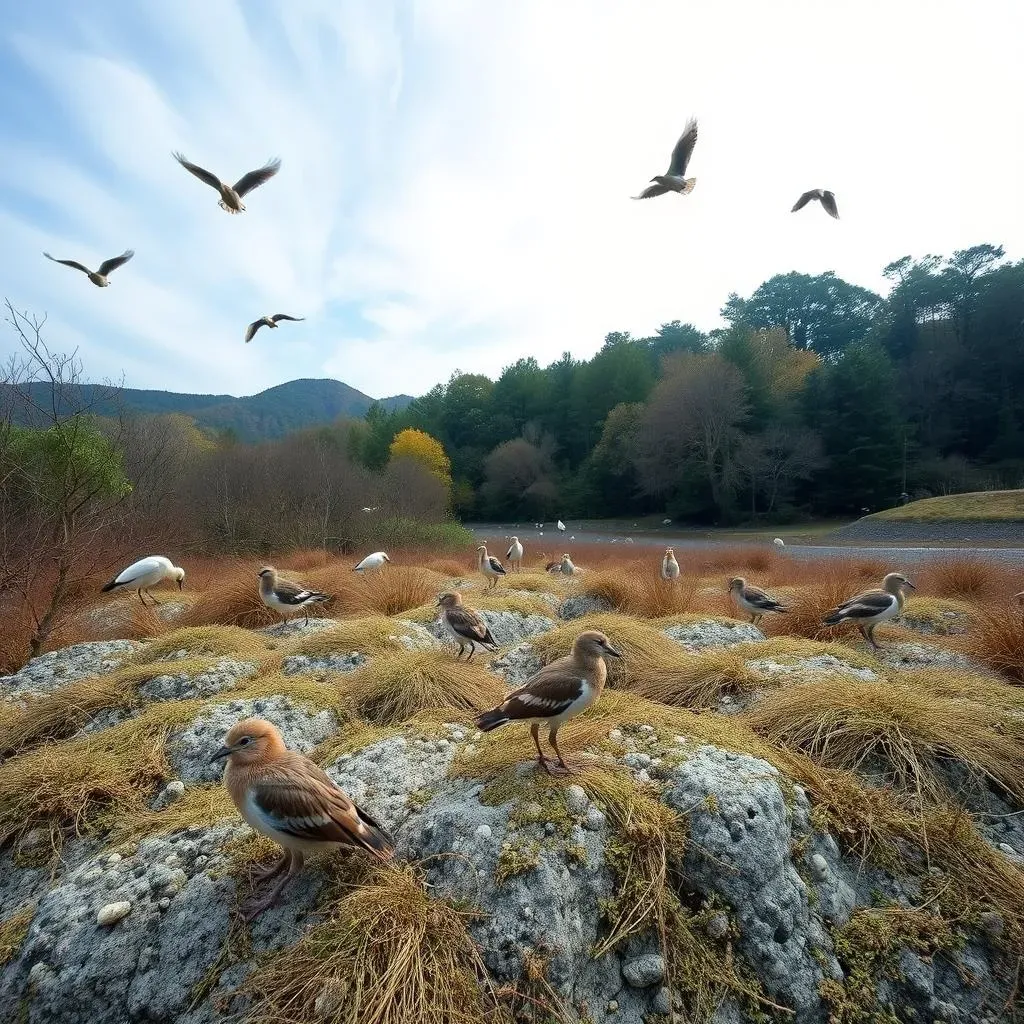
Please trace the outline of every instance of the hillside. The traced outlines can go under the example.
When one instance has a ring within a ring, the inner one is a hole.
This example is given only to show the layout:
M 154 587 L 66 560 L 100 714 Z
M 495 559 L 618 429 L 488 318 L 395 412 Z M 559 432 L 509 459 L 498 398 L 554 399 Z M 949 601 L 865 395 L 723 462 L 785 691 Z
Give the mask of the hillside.
M 119 399 L 128 410 L 148 414 L 181 413 L 193 417 L 199 426 L 214 430 L 232 430 L 242 441 L 256 441 L 277 438 L 293 431 L 329 423 L 342 416 L 362 418 L 375 400 L 342 382 L 328 379 L 297 379 L 268 389 L 252 396 L 238 397 L 228 395 L 190 394 L 127 388 L 118 390 Z M 389 411 L 403 408 L 412 400 L 410 396 L 401 395 L 381 399 L 381 404 Z M 48 385 L 35 384 L 30 387 L 35 401 L 45 401 Z M 108 414 L 114 412 L 114 401 L 99 401 L 96 412 Z M 89 400 L 95 385 L 81 385 L 82 399 Z
M 1002 522 L 1024 519 L 1024 490 L 1003 490 L 974 492 L 939 496 L 911 502 L 906 505 L 883 510 L 866 518 L 894 522 L 930 522 L 947 521 L 970 522 Z

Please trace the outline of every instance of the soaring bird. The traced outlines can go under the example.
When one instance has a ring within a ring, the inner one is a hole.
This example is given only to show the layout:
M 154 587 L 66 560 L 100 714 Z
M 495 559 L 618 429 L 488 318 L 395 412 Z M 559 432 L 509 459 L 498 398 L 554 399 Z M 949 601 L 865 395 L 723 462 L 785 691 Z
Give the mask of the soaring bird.
M 748 585 L 744 577 L 734 577 L 729 582 L 728 588 L 734 603 L 737 607 L 751 616 L 751 623 L 757 624 L 765 612 L 788 613 L 788 609 L 759 588 Z
M 137 590 L 140 602 L 146 605 L 143 595 L 143 589 L 156 605 L 161 603 L 149 592 L 149 588 L 167 579 L 175 579 L 180 591 L 183 587 L 185 573 L 182 568 L 174 566 L 170 560 L 163 556 L 150 556 L 137 561 L 123 570 L 102 588 L 102 592 L 110 592 L 121 586 Z
M 478 569 L 490 582 L 488 587 L 493 589 L 496 585 L 498 579 L 506 575 L 506 571 L 499 560 L 493 556 L 488 555 L 486 545 L 481 545 L 477 547 L 478 555 Z
M 57 259 L 46 253 L 42 254 L 52 261 L 82 271 L 95 286 L 106 287 L 110 284 L 108 277 L 110 273 L 130 260 L 134 254 L 134 250 L 129 249 L 119 256 L 105 260 L 95 273 L 76 261 Z
M 791 212 L 795 212 L 801 209 L 809 202 L 813 200 L 819 201 L 827 213 L 834 218 L 838 220 L 839 216 L 834 194 L 829 190 L 815 189 L 803 193 L 792 208 Z
M 381 551 L 370 554 L 363 559 L 354 567 L 354 571 L 362 573 L 368 570 L 378 569 L 382 569 L 385 565 L 390 563 L 390 558 L 385 552 Z
M 511 543 L 506 556 L 513 570 L 517 571 L 521 569 L 521 564 L 524 553 L 523 545 L 517 536 L 511 536 Z
M 263 167 L 246 173 L 232 186 L 225 184 L 209 171 L 190 162 L 180 153 L 174 152 L 173 156 L 183 167 L 199 179 L 219 192 L 220 196 L 219 204 L 227 213 L 236 214 L 245 211 L 246 207 L 241 201 L 244 196 L 273 177 L 280 169 L 281 163 L 280 159 L 272 159 Z
M 687 123 L 672 152 L 669 167 L 665 174 L 653 177 L 650 184 L 635 199 L 644 199 L 658 196 L 670 191 L 685 194 L 692 192 L 697 178 L 684 178 L 685 172 L 697 140 L 697 119 L 691 118 Z
M 304 618 L 308 621 L 310 606 L 325 603 L 331 600 L 330 595 L 304 588 L 290 581 L 279 578 L 274 567 L 263 567 L 258 574 L 260 581 L 259 587 L 261 599 L 265 606 L 286 618 L 300 611 L 304 612 Z
M 557 731 L 569 719 L 583 712 L 599 699 L 607 678 L 606 656 L 621 657 L 621 653 L 611 645 L 606 635 L 595 630 L 579 633 L 573 644 L 572 653 L 545 666 L 522 686 L 509 694 L 501 704 L 476 718 L 476 726 L 487 733 L 509 722 L 530 722 L 540 766 L 550 774 L 564 774 L 578 772 L 566 763 L 557 744 Z M 548 740 L 558 759 L 557 769 L 544 754 L 540 746 L 539 731 L 542 724 L 548 727 Z
M 251 323 L 246 330 L 245 339 L 246 343 L 250 342 L 260 327 L 265 326 L 272 328 L 276 328 L 279 320 L 296 321 L 301 321 L 306 318 L 300 317 L 296 317 L 281 313 L 265 316 Z
M 661 567 L 661 579 L 668 581 L 672 581 L 678 579 L 680 575 L 680 567 L 675 557 L 673 547 L 666 548 Z
M 438 598 L 437 603 L 442 610 L 440 618 L 445 629 L 459 645 L 457 659 L 461 657 L 467 644 L 470 650 L 466 661 L 471 661 L 477 645 L 493 652 L 498 647 L 488 627 L 477 611 L 464 605 L 462 595 L 456 591 L 442 593 Z
M 284 874 L 267 897 L 247 907 L 245 918 L 248 922 L 274 904 L 289 880 L 302 869 L 306 855 L 319 849 L 360 848 L 383 862 L 392 858 L 395 842 L 384 827 L 359 806 L 316 764 L 300 753 L 287 750 L 277 727 L 262 719 L 244 719 L 231 728 L 210 762 L 227 759 L 224 782 L 239 813 L 253 829 L 280 844 L 283 857 L 256 879 L 263 882 Z
M 877 625 L 897 616 L 902 609 L 905 599 L 904 588 L 916 589 L 910 580 L 902 573 L 894 572 L 885 576 L 880 589 L 873 589 L 860 593 L 829 612 L 822 620 L 825 625 L 834 625 L 847 620 L 855 622 L 863 636 L 876 650 L 881 646 L 874 640 L 874 631 Z

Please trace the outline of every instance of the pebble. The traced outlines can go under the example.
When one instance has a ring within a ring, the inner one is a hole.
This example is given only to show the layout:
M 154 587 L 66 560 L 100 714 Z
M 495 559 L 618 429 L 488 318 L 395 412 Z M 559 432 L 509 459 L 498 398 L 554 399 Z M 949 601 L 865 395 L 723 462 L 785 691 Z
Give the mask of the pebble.
M 158 902 L 158 906 L 161 911 L 166 911 L 169 907 L 171 902 L 169 898 L 163 896 Z
M 582 815 L 586 813 L 589 802 L 586 792 L 581 786 L 573 784 L 565 789 L 564 794 L 566 806 L 569 812 L 576 815 Z
M 613 999 L 608 1002 L 607 1008 L 608 1012 L 613 1013 L 617 1012 L 619 1008 L 618 1000 Z
M 612 729 L 609 733 L 609 738 L 614 741 L 621 741 L 623 738 L 623 734 L 621 730 L 617 729 Z M 616 1010 L 617 1008 L 617 1002 L 616 1004 Z
M 656 954 L 646 954 L 628 961 L 623 964 L 621 969 L 624 980 L 633 988 L 646 988 L 664 981 L 666 968 L 663 957 Z
M 597 807 L 591 806 L 587 812 L 584 820 L 584 824 L 587 829 L 591 831 L 599 831 L 604 827 L 605 821 L 605 815 Z
M 648 724 L 644 724 L 639 726 L 639 731 L 643 733 L 654 733 L 655 731 L 654 727 Z
M 168 805 L 176 802 L 184 796 L 185 790 L 185 784 L 180 780 L 171 780 L 164 788 L 161 794 L 162 801 Z
M 729 927 L 729 921 L 727 915 L 723 913 L 718 913 L 710 918 L 705 928 L 706 933 L 712 940 L 720 940 L 727 934 Z
M 1006 843 L 999 843 L 999 850 L 1003 853 L 1009 856 L 1015 856 L 1016 852 L 1013 847 Z
M 475 834 L 478 839 L 487 840 L 492 837 L 492 830 L 490 826 L 486 824 L 480 824 L 475 831 Z
M 465 739 L 465 734 L 462 730 L 456 729 L 451 732 L 451 738 L 453 741 L 460 742 Z
M 122 859 L 121 855 L 117 853 L 111 853 L 106 859 L 106 864 L 111 867 L 120 863 Z
M 130 902 L 126 901 L 120 901 L 105 905 L 99 911 L 96 918 L 97 924 L 103 926 L 116 924 L 131 912 L 132 906 Z
M 814 853 L 810 859 L 810 864 L 812 873 L 816 879 L 821 880 L 827 877 L 829 872 L 828 863 L 824 856 L 819 853 Z

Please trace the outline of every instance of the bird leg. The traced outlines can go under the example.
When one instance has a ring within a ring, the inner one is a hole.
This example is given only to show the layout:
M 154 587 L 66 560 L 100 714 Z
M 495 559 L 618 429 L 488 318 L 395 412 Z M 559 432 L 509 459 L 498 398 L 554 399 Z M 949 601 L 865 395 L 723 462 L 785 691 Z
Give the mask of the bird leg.
M 531 734 L 537 748 L 538 754 L 538 763 L 547 771 L 551 773 L 548 759 L 542 750 L 539 738 L 539 723 L 533 723 L 531 726 Z
M 139 588 L 137 592 L 140 600 L 144 607 L 148 607 L 147 606 L 142 594 L 142 588 Z
M 877 642 L 874 637 L 875 624 L 873 623 L 867 628 L 867 637 L 874 649 L 878 650 L 882 649 Z
M 155 597 L 148 588 L 146 590 L 147 596 L 151 598 L 156 605 L 162 604 Z
M 252 880 L 254 884 L 258 884 L 274 878 L 287 868 L 291 858 L 290 852 L 284 851 L 281 857 L 269 866 L 254 873 Z
M 471 641 L 469 645 L 469 654 L 467 658 L 467 662 L 471 661 L 476 648 L 474 643 Z
M 567 764 L 562 756 L 557 743 L 557 737 L 558 727 L 550 729 L 548 739 L 555 752 L 558 759 L 558 770 L 553 770 L 552 766 L 548 765 L 548 771 L 552 774 L 579 774 L 581 770 Z
M 270 907 L 274 905 L 287 884 L 302 868 L 304 861 L 302 854 L 296 853 L 287 853 L 287 858 L 290 862 L 289 870 L 281 877 L 268 896 L 254 904 L 248 906 L 243 915 L 244 920 L 249 923 Z

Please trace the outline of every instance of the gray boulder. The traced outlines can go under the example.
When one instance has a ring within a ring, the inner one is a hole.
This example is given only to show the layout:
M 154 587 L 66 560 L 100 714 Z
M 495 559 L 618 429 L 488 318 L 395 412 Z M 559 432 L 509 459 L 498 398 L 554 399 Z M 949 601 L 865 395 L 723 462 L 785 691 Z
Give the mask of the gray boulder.
M 114 640 L 79 644 L 44 654 L 32 660 L 16 673 L 9 676 L 0 676 L 0 698 L 15 699 L 22 696 L 50 692 L 77 680 L 113 670 L 130 654 L 142 647 L 139 642 L 127 640 Z
M 666 636 L 691 651 L 727 647 L 744 643 L 763 641 L 767 638 L 760 629 L 748 623 L 707 620 L 671 626 L 663 631 Z
M 571 620 L 594 614 L 605 613 L 613 611 L 613 605 L 604 598 L 585 594 L 577 594 L 566 598 L 558 608 L 558 618 L 565 620 Z

